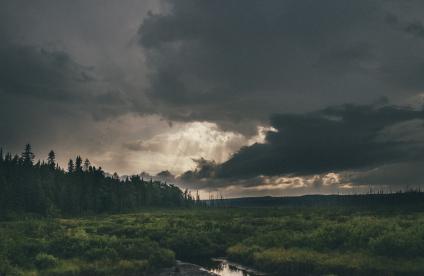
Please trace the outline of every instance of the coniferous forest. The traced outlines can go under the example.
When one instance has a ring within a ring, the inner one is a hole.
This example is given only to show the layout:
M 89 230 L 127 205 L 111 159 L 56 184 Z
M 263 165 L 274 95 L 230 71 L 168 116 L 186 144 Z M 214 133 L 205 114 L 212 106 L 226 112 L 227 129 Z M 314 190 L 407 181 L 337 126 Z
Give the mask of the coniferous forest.
M 95 213 L 128 211 L 150 206 L 160 207 L 171 206 L 187 206 L 193 204 L 193 199 L 187 191 L 183 192 L 178 187 L 150 179 L 146 181 L 138 175 L 131 176 L 123 180 L 119 178 L 117 174 L 108 177 L 101 167 L 91 166 L 89 159 L 84 160 L 79 156 L 69 162 L 66 171 L 57 164 L 55 151 L 48 152 L 47 160 L 34 162 L 35 156 L 29 143 L 20 155 L 14 155 L 0 151 L 0 216 L 9 213 L 35 213 L 43 215 L 77 215 Z

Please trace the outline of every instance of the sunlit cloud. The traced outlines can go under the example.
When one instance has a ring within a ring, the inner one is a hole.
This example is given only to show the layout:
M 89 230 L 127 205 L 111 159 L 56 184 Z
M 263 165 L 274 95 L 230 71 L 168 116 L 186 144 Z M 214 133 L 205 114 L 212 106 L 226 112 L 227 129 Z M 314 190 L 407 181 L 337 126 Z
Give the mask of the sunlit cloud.
M 161 170 L 166 169 L 176 174 L 179 174 L 194 167 L 193 159 L 203 158 L 207 160 L 213 160 L 218 163 L 224 162 L 236 151 L 241 147 L 255 143 L 263 143 L 265 139 L 265 133 L 273 128 L 259 126 L 257 135 L 249 138 L 239 133 L 221 130 L 215 123 L 205 122 L 193 122 L 191 123 L 175 123 L 170 127 L 158 134 L 146 139 L 138 139 L 123 143 L 123 147 L 131 152 L 131 156 L 140 156 L 139 166 L 145 165 L 145 169 L 152 173 L 156 173 Z

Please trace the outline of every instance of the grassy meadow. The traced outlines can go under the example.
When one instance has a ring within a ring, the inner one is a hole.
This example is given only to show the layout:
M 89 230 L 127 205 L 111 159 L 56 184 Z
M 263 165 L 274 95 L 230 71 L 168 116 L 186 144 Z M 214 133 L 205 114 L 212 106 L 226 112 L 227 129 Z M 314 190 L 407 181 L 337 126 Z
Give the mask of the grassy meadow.
M 222 257 L 276 275 L 424 275 L 424 212 L 419 210 L 404 210 L 396 208 L 370 209 L 348 207 L 281 207 L 277 208 L 237 208 L 147 209 L 134 213 L 64 218 L 13 218 L 0 222 L 0 275 L 153 275 L 165 267 L 172 267 L 177 260 L 199 263 L 212 257 Z

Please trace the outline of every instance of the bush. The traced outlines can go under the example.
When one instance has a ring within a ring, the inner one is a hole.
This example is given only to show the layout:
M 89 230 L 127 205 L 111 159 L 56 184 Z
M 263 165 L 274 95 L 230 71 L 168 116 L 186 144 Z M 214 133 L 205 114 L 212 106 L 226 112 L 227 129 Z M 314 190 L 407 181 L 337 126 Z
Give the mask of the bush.
M 371 249 L 375 254 L 383 256 L 396 257 L 415 257 L 424 255 L 424 241 L 412 233 L 407 233 L 399 231 L 395 232 L 388 232 L 369 241 Z
M 48 270 L 43 270 L 40 274 L 44 276 L 76 276 L 81 275 L 80 271 L 81 271 L 82 262 L 73 260 L 67 261 L 61 260 L 58 265 L 52 268 L 46 269 Z
M 58 262 L 58 259 L 52 255 L 51 255 L 44 253 L 39 253 L 35 258 L 35 264 L 38 269 L 45 269 L 57 266 Z
M 149 240 L 143 239 L 123 239 L 116 243 L 114 247 L 122 258 L 127 259 L 147 259 L 151 254 L 159 249 L 159 245 L 155 242 Z
M 339 249 L 345 247 L 346 243 L 350 236 L 350 232 L 348 227 L 344 224 L 329 224 L 317 229 L 312 235 L 312 242 L 315 249 Z
M 83 258 L 90 261 L 99 260 L 113 260 L 117 259 L 118 255 L 116 251 L 114 249 L 110 248 L 94 248 L 87 250 L 83 256 Z
M 82 240 L 75 237 L 65 235 L 65 236 L 55 238 L 50 244 L 49 247 L 49 251 L 58 256 L 66 258 L 69 258 L 82 255 L 85 251 L 87 246 L 85 240 Z
M 273 249 L 269 249 L 259 252 L 254 253 L 254 261 L 255 265 L 267 271 L 272 271 L 277 272 L 284 275 L 304 275 L 317 274 L 318 267 L 321 261 L 322 263 L 323 255 L 313 251 L 309 250 L 299 250 L 295 249 L 287 250 L 275 248 Z
M 235 260 L 249 263 L 253 263 L 253 257 L 254 253 L 262 251 L 263 249 L 257 246 L 246 246 L 242 244 L 238 244 L 236 245 L 228 248 L 227 250 L 227 254 L 231 259 Z
M 41 252 L 45 252 L 45 244 L 43 241 L 34 239 L 26 238 L 19 238 L 13 242 L 15 243 L 10 244 L 9 250 L 6 254 L 9 260 L 11 265 L 16 265 L 28 268 L 32 266 L 34 261 L 37 254 Z
M 178 258 L 182 259 L 191 260 L 201 258 L 205 258 L 213 256 L 218 254 L 219 248 L 218 244 L 212 242 L 208 234 L 203 232 L 180 231 L 172 234 L 173 235 L 168 234 L 168 236 L 162 243 L 164 247 L 171 248 L 177 254 Z
M 140 261 L 136 261 L 123 260 L 119 261 L 115 268 L 115 274 L 118 275 L 141 275 L 147 270 L 148 266 L 148 261 L 144 260 Z
M 166 249 L 160 249 L 152 254 L 148 259 L 149 265 L 153 268 L 171 267 L 171 266 L 175 265 L 175 254 L 173 251 Z
M 0 275 L 16 275 L 15 269 L 10 265 L 8 261 L 4 259 L 0 256 Z

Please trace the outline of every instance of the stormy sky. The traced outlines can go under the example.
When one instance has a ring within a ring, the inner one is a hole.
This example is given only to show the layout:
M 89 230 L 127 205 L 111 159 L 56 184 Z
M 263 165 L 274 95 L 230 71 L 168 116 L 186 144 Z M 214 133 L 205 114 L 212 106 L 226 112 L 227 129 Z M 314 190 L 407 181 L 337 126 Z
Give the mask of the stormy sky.
M 111 173 L 117 171 L 120 175 L 146 173 L 191 189 L 200 189 L 202 193 L 217 192 L 227 197 L 261 195 L 292 195 L 312 193 L 365 192 L 370 186 L 385 189 L 404 189 L 420 186 L 424 179 L 424 114 L 422 110 L 424 95 L 424 2 L 420 0 L 274 0 L 261 1 L 253 0 L 186 0 L 170 1 L 148 0 L 33 0 L 0 0 L 0 144 L 5 150 L 20 153 L 25 143 L 32 143 L 37 158 L 44 159 L 50 149 L 54 149 L 62 166 L 79 154 Z

